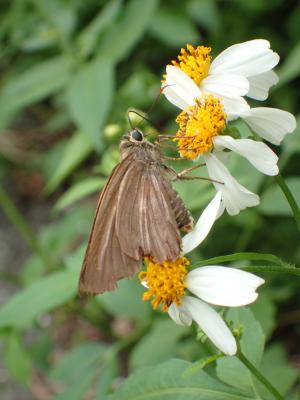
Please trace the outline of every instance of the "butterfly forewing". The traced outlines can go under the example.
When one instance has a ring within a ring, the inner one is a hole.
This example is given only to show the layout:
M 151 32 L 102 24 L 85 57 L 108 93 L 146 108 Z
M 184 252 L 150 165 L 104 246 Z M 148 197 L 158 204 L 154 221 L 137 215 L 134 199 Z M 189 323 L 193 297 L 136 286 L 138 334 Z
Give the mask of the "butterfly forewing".
M 141 256 L 151 255 L 158 261 L 175 260 L 180 253 L 180 248 L 181 240 L 174 213 L 171 207 L 170 200 L 167 192 L 163 183 L 164 178 L 158 166 L 154 164 L 150 164 L 139 161 L 135 161 L 127 172 L 121 185 L 119 193 L 116 220 L 116 229 L 122 250 L 128 255 L 136 259 Z
M 116 286 L 116 281 L 121 278 L 133 275 L 139 269 L 139 262 L 129 257 L 122 251 L 116 233 L 115 226 L 118 192 L 119 187 L 128 167 L 128 160 L 123 160 L 115 169 L 106 185 L 102 191 L 98 204 L 84 260 L 80 277 L 79 288 L 80 293 L 88 293 L 92 294 L 101 293 L 108 290 L 113 290 Z
M 80 277 L 79 292 L 94 294 L 114 289 L 118 280 L 122 278 L 131 276 L 136 273 L 141 265 L 144 256 L 150 255 L 160 262 L 167 260 L 175 260 L 181 253 L 181 241 L 179 229 L 183 228 L 191 222 L 191 218 L 182 201 L 172 187 L 165 173 L 165 168 L 159 150 L 149 142 L 135 143 L 130 141 L 129 135 L 124 135 L 121 146 L 122 161 L 114 170 L 100 196 L 86 252 Z

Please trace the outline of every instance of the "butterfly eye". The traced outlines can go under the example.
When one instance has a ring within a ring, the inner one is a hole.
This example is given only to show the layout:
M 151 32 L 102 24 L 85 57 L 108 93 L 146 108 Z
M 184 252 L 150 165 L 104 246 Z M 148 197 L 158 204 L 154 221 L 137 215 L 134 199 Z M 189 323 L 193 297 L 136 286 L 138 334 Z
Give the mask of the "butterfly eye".
M 135 129 L 131 132 L 131 137 L 136 141 L 143 141 L 144 138 L 142 133 L 139 130 Z

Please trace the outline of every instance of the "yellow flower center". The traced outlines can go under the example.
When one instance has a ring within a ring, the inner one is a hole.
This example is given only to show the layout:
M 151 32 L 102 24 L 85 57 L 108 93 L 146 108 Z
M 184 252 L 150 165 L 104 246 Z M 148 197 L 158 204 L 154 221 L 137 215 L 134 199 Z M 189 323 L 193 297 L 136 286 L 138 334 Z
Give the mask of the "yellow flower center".
M 178 61 L 172 61 L 173 65 L 178 67 L 193 79 L 198 86 L 201 82 L 208 74 L 211 61 L 211 55 L 210 57 L 211 48 L 203 46 L 197 46 L 195 49 L 192 45 L 188 44 L 186 49 L 182 48 L 178 57 Z
M 218 97 L 211 95 L 207 95 L 201 98 L 195 99 L 195 105 L 188 107 L 178 115 L 176 121 L 179 125 L 179 128 L 174 139 L 172 139 L 178 143 L 179 152 L 182 157 L 188 159 L 193 159 L 202 153 L 209 152 L 213 146 L 213 137 L 221 133 L 226 126 L 226 115 Z
M 149 300 L 152 298 L 151 304 L 155 310 L 160 304 L 163 311 L 167 311 L 169 307 L 173 302 L 179 305 L 184 295 L 186 286 L 184 280 L 187 273 L 187 267 L 190 263 L 186 257 L 179 257 L 175 262 L 167 261 L 160 263 L 156 262 L 152 257 L 146 257 L 145 259 L 147 266 L 147 270 L 139 273 L 139 279 L 147 284 L 148 290 L 143 296 L 143 300 Z

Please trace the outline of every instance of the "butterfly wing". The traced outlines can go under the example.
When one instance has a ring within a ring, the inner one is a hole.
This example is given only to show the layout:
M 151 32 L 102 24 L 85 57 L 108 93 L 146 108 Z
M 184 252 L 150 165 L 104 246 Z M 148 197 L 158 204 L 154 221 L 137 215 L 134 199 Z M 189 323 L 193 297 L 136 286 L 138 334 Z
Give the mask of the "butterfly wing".
M 180 255 L 181 247 L 181 239 L 174 211 L 171 204 L 170 194 L 168 190 L 170 186 L 166 180 L 159 166 L 155 163 L 147 163 L 140 161 L 135 161 L 128 169 L 120 186 L 118 198 L 118 203 L 116 215 L 116 231 L 122 250 L 131 258 L 138 259 L 142 256 L 149 255 L 153 256 L 157 261 L 162 262 L 166 260 L 174 260 Z
M 115 168 L 101 194 L 99 199 L 93 224 L 89 238 L 88 246 L 85 255 L 79 282 L 79 292 L 93 294 L 115 289 L 117 280 L 130 276 L 137 272 L 139 265 L 139 261 L 132 258 L 122 251 L 120 245 L 115 229 L 116 219 L 117 203 L 120 184 L 124 177 L 131 160 L 125 159 Z
M 131 276 L 137 272 L 145 255 L 150 255 L 160 262 L 167 260 L 175 260 L 181 253 L 181 240 L 178 225 L 170 196 L 171 187 L 157 164 L 145 162 L 128 156 L 116 167 L 101 194 L 98 204 L 80 277 L 79 292 L 95 294 L 115 289 L 117 280 Z

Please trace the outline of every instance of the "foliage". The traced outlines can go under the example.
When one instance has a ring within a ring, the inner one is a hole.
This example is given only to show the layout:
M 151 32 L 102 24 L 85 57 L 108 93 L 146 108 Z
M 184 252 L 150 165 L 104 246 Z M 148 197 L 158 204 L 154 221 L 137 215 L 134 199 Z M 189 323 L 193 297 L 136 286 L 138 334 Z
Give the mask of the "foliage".
M 0 307 L 0 329 L 4 363 L 12 381 L 34 393 L 41 382 L 36 378 L 42 374 L 44 386 L 54 399 L 84 399 L 87 394 L 94 399 L 243 399 L 273 399 L 270 394 L 236 357 L 210 358 L 216 352 L 208 342 L 195 341 L 195 331 L 179 327 L 141 301 L 143 290 L 135 279 L 122 281 L 117 291 L 93 298 L 82 299 L 76 295 L 77 281 L 96 202 L 96 194 L 103 187 L 107 176 L 118 161 L 118 143 L 122 133 L 128 129 L 127 110 L 133 108 L 146 112 L 158 94 L 165 65 L 175 58 L 181 46 L 203 42 L 212 46 L 214 55 L 231 44 L 259 37 L 267 38 L 282 58 L 278 71 L 281 81 L 272 91 L 267 104 L 297 113 L 299 101 L 300 52 L 299 41 L 300 4 L 296 1 L 190 0 L 186 1 L 138 0 L 81 1 L 77 0 L 14 0 L 0 3 L 1 90 L 0 95 L 0 173 L 7 196 L 0 196 L 2 206 L 15 225 L 13 251 L 18 253 L 21 233 L 33 251 L 24 262 L 12 267 L 6 259 L 2 268 L 3 287 L 12 286 L 12 293 Z M 260 207 L 242 212 L 238 217 L 222 217 L 203 247 L 192 254 L 193 261 L 238 252 L 272 253 L 278 257 L 274 262 L 245 258 L 228 260 L 238 267 L 256 267 L 267 281 L 260 298 L 252 307 L 229 311 L 225 318 L 242 333 L 240 346 L 252 363 L 272 381 L 279 392 L 288 399 L 296 399 L 297 360 L 299 337 L 299 277 L 281 273 L 282 268 L 300 264 L 299 232 L 288 203 L 272 178 L 264 178 L 240 158 L 232 158 L 232 170 L 242 183 L 260 193 L 262 199 Z M 281 172 L 295 197 L 299 202 L 299 126 L 296 132 L 288 136 L 280 151 Z M 196 216 L 212 196 L 211 184 L 180 183 L 175 187 Z M 161 98 L 149 116 L 163 132 L 173 131 L 175 111 Z M 36 230 L 30 220 L 29 204 L 31 208 L 43 207 L 43 218 Z M 153 132 L 151 125 L 143 121 L 143 130 Z M 23 227 L 26 220 L 35 232 Z

